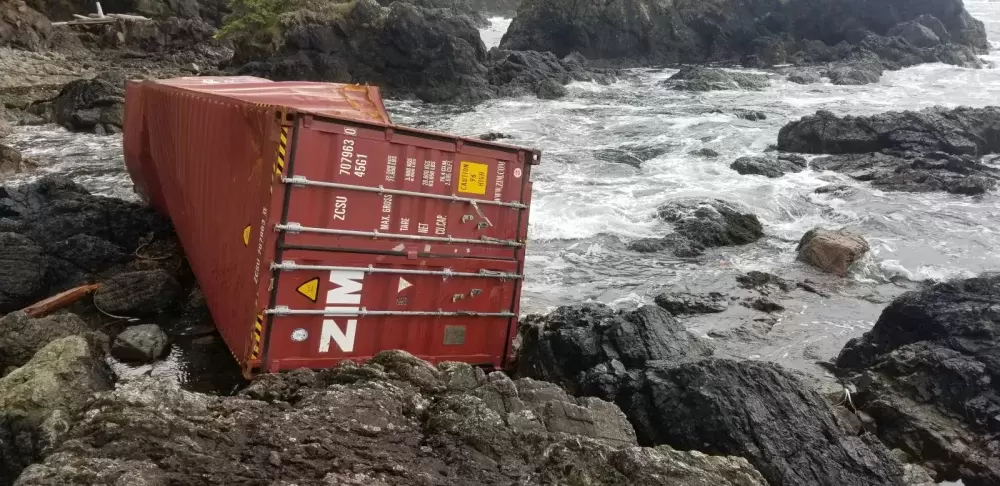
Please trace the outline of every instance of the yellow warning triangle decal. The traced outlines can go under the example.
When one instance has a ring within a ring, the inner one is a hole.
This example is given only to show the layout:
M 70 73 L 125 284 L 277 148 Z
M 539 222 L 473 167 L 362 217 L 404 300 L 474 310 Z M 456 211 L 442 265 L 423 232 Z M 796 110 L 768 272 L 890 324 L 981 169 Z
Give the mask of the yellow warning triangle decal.
M 310 280 L 304 283 L 297 288 L 297 292 L 309 299 L 315 303 L 317 299 L 319 283 L 319 277 Z
M 243 241 L 245 246 L 249 246 L 249 243 L 251 231 L 251 225 L 248 225 L 244 228 L 243 233 Z

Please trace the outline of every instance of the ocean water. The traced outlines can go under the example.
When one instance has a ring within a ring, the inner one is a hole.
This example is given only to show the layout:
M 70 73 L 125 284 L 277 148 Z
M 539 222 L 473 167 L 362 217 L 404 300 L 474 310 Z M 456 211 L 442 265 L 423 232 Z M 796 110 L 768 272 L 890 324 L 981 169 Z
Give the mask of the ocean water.
M 929 64 L 884 74 L 880 82 L 867 86 L 797 85 L 769 72 L 771 87 L 761 92 L 737 91 L 686 93 L 662 88 L 659 83 L 677 71 L 668 69 L 632 69 L 611 85 L 571 83 L 567 98 L 549 101 L 532 98 L 498 99 L 469 108 L 443 107 L 414 102 L 388 101 L 387 107 L 395 123 L 472 136 L 496 130 L 514 137 L 507 142 L 542 149 L 542 162 L 533 172 L 534 189 L 522 311 L 544 313 L 558 306 L 589 301 L 627 308 L 650 303 L 661 291 L 733 292 L 736 275 L 751 270 L 767 271 L 797 281 L 809 279 L 829 297 L 799 291 L 773 297 L 785 306 L 768 332 L 747 338 L 717 339 L 708 334 L 753 324 L 767 315 L 735 305 L 725 313 L 686 319 L 689 329 L 717 342 L 724 354 L 742 358 L 770 360 L 813 373 L 822 373 L 812 363 L 834 357 L 846 341 L 870 328 L 887 302 L 922 280 L 969 276 L 1000 267 L 1000 195 L 994 192 L 980 197 L 884 192 L 837 174 L 810 170 L 776 179 L 739 175 L 728 167 L 736 157 L 764 153 L 784 124 L 821 109 L 840 114 L 860 115 L 933 106 L 983 106 L 1000 103 L 1000 69 L 969 69 L 940 64 Z M 686 196 L 716 197 L 745 205 L 763 221 L 766 237 L 752 245 L 714 250 L 696 259 L 681 259 L 665 254 L 636 254 L 625 249 L 634 238 L 663 235 L 671 230 L 652 216 L 657 205 Z M 100 194 L 132 198 L 131 185 L 122 165 L 121 138 L 73 134 L 51 127 L 20 128 L 11 140 L 15 146 L 49 164 L 41 172 L 64 172 Z M 863 233 L 873 247 L 867 260 L 845 279 L 821 274 L 795 261 L 795 245 L 803 233 L 814 227 L 848 227 Z M 995 49 L 1000 49 L 1000 1 L 969 1 L 965 6 L 986 25 Z M 640 150 L 660 154 L 637 165 L 606 161 L 608 152 L 633 153 Z M 497 45 L 511 20 L 496 18 L 482 36 L 489 47 Z M 857 188 L 851 196 L 817 195 L 813 190 L 832 181 Z M 736 118 L 734 108 L 762 111 L 768 119 L 752 122 Z M 704 158 L 689 154 L 704 147 L 719 152 L 719 158 Z M 1000 51 L 995 50 L 984 58 L 1000 67 Z

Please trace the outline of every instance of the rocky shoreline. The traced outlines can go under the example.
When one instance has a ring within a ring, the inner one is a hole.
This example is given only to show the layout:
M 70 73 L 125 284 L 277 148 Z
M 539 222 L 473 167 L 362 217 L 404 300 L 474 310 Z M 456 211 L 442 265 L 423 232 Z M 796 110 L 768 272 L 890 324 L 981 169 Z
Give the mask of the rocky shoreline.
M 594 304 L 566 306 L 521 320 L 516 368 L 508 375 L 450 362 L 434 366 L 399 351 L 384 352 L 366 364 L 262 376 L 231 396 L 188 390 L 164 376 L 117 376 L 109 362 L 158 363 L 178 340 L 212 336 L 211 318 L 168 221 L 140 204 L 97 196 L 67 178 L 49 175 L 0 189 L 0 483 L 20 485 L 110 484 L 437 484 L 927 485 L 960 479 L 968 486 L 1000 484 L 1000 314 L 1000 276 L 990 273 L 962 280 L 920 283 L 887 306 L 872 330 L 846 344 L 834 360 L 820 364 L 838 380 L 827 384 L 775 363 L 731 359 L 711 339 L 753 342 L 770 332 L 792 292 L 827 295 L 823 284 L 753 271 L 738 276 L 731 292 L 664 291 L 653 304 L 627 311 Z M 290 2 L 267 45 L 217 35 L 231 12 L 222 0 L 104 2 L 106 11 L 149 17 L 88 26 L 52 26 L 92 7 L 78 0 L 0 0 L 0 139 L 12 131 L 11 125 L 57 124 L 69 130 L 105 135 L 121 132 L 125 79 L 239 73 L 271 78 L 378 83 L 390 97 L 463 104 L 510 96 L 562 97 L 570 81 L 615 82 L 622 66 L 724 63 L 770 69 L 796 83 L 864 84 L 877 81 L 882 72 L 929 61 L 978 68 L 986 33 L 956 0 L 933 5 L 892 2 L 848 3 L 838 12 L 833 2 L 709 2 L 695 3 L 563 1 L 355 0 L 327 9 Z M 1000 171 L 984 158 L 1000 152 L 1000 111 L 996 108 L 938 108 L 855 117 L 820 111 L 782 127 L 772 153 L 736 159 L 730 168 L 745 177 L 779 178 L 807 170 L 837 172 L 885 191 L 946 192 L 970 199 L 996 190 Z M 764 224 L 749 208 L 720 198 L 671 199 L 655 210 L 662 234 L 631 242 L 627 250 L 694 260 L 717 248 L 750 245 L 765 237 Z M 849 275 L 873 246 L 853 229 L 816 227 L 796 242 L 795 260 L 834 279 Z M 767 77 L 696 65 L 684 68 L 658 87 L 687 92 L 766 89 Z M 100 292 L 52 315 L 34 318 L 20 311 L 48 296 L 91 282 L 102 284 Z M 684 319 L 735 310 L 749 316 L 738 327 L 701 336 L 686 329 Z M 486 50 L 477 29 L 489 15 L 517 15 L 500 48 Z M 0 178 L 31 170 L 38 164 L 0 143 Z M 765 113 L 738 111 L 748 123 L 765 118 Z M 608 160 L 653 158 L 604 152 Z

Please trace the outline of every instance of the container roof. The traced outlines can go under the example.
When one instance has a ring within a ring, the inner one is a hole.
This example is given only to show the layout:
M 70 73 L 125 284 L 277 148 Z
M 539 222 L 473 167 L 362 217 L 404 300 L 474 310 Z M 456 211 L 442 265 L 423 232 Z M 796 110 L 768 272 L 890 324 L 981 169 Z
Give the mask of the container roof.
M 184 77 L 152 81 L 159 84 L 205 93 L 256 104 L 283 106 L 299 111 L 334 117 L 351 118 L 369 122 L 391 124 L 377 87 L 363 85 L 296 81 L 292 82 L 275 82 L 262 78 L 247 76 L 206 77 Z

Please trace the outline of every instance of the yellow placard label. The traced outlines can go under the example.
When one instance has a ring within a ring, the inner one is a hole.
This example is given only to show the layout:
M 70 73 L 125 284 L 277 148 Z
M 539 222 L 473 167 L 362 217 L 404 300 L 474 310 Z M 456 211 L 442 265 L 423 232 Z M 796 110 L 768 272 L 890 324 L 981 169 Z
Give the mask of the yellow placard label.
M 487 177 L 489 168 L 487 164 L 465 161 L 461 161 L 460 166 L 458 192 L 482 195 L 486 195 Z
M 304 283 L 297 288 L 298 293 L 299 293 L 307 298 L 311 301 L 315 303 L 317 299 L 319 283 L 319 278 L 314 278 Z
M 244 228 L 243 233 L 243 241 L 245 246 L 248 246 L 249 244 L 250 237 L 251 233 L 251 225 L 248 225 Z

